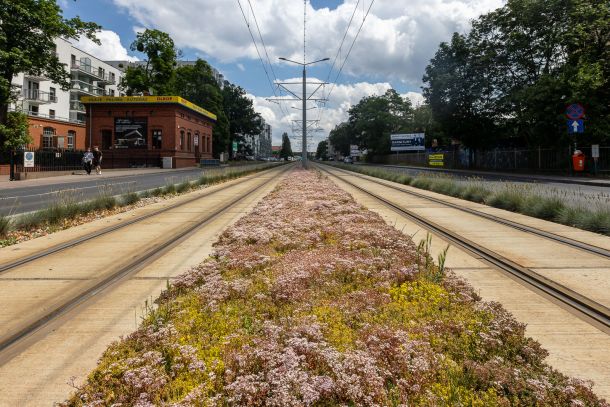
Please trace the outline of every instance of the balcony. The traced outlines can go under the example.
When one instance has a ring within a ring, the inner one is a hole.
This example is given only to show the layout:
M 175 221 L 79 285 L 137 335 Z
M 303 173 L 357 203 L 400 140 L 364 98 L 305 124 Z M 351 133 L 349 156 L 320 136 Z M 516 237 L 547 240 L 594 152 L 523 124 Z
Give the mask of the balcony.
M 30 73 L 25 73 L 24 76 L 26 80 L 37 82 L 47 81 L 49 80 L 44 74 Z
M 57 99 L 56 95 L 48 92 L 41 91 L 37 89 L 23 89 L 22 95 L 25 100 L 31 104 L 36 105 L 52 103 L 56 103 Z
M 70 109 L 69 107 L 70 112 L 82 113 L 86 113 L 86 109 L 84 104 L 77 100 L 71 100 L 70 103 Z
M 107 95 L 106 91 L 102 88 L 93 85 L 93 84 L 78 80 L 72 80 L 71 92 L 84 95 L 91 96 L 105 96 Z
M 103 68 L 96 67 L 77 62 L 71 64 L 71 73 L 81 74 L 85 75 L 93 79 L 99 83 L 97 84 L 115 84 L 116 80 L 114 76 L 109 73 L 106 73 Z

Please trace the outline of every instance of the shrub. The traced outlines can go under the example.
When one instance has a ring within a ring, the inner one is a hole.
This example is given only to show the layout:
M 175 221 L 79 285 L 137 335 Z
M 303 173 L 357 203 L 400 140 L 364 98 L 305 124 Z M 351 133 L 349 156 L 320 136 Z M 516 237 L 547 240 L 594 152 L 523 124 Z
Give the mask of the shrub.
M 513 188 L 508 187 L 501 191 L 493 193 L 486 199 L 485 203 L 489 205 L 494 207 L 511 211 L 517 212 L 523 207 L 524 199 L 523 195 Z
M 521 212 L 527 215 L 547 220 L 555 220 L 563 209 L 565 205 L 559 198 L 550 198 L 533 195 L 529 195 L 524 201 L 522 205 Z
M 135 192 L 129 192 L 124 194 L 123 194 L 121 198 L 121 204 L 125 206 L 134 204 L 140 200 L 140 196 Z
M 176 186 L 176 193 L 183 193 L 189 191 L 192 187 L 191 183 L 188 181 L 184 181 Z
M 175 194 L 176 192 L 176 187 L 175 185 L 170 183 L 171 184 L 166 185 L 166 186 L 163 191 L 163 194 L 166 195 L 171 194 Z
M 461 190 L 460 196 L 461 198 L 475 202 L 480 203 L 484 203 L 487 198 L 491 193 L 490 191 L 486 189 L 479 185 L 470 185 Z
M 0 236 L 5 236 L 9 231 L 11 227 L 11 221 L 9 217 L 2 215 L 0 215 Z

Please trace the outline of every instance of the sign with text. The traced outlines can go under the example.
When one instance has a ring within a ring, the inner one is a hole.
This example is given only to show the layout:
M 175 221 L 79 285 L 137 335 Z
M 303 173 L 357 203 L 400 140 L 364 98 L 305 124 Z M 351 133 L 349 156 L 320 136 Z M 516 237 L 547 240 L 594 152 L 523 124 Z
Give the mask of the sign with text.
M 33 168 L 35 165 L 35 156 L 34 152 L 31 152 L 28 151 L 24 152 L 24 162 L 23 166 L 26 168 Z
M 118 118 L 115 118 L 115 148 L 147 148 L 147 131 L 148 117 L 132 117 Z
M 444 154 L 442 153 L 436 153 L 434 154 L 429 154 L 428 158 L 428 162 L 429 166 L 434 167 L 444 167 Z
M 412 134 L 395 134 L 391 135 L 391 151 L 425 151 L 425 133 L 414 133 Z
M 600 156 L 600 151 L 599 144 L 595 144 L 594 146 L 593 144 L 591 148 L 592 152 L 592 157 L 595 158 L 599 158 Z
M 359 157 L 361 153 L 360 152 L 358 145 L 350 145 L 350 155 L 353 157 Z

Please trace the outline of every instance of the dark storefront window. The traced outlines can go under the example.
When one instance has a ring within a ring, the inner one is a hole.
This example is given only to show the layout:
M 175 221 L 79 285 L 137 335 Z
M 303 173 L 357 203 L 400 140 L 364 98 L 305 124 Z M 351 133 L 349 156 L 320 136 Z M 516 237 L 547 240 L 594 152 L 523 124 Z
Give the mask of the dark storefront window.
M 184 150 L 185 138 L 185 132 L 183 131 L 180 132 L 180 137 L 179 144 L 180 150 Z
M 101 133 L 102 144 L 101 148 L 104 150 L 109 149 L 112 145 L 112 131 L 110 130 L 102 130 Z
M 191 133 L 189 131 L 187 134 L 187 151 L 191 151 L 192 147 Z
M 158 130 L 153 130 L 152 135 L 152 145 L 153 149 L 161 149 L 162 147 L 162 130 L 156 129 Z
M 147 137 L 148 117 L 126 117 L 124 118 L 115 118 L 115 148 L 124 149 L 147 149 Z

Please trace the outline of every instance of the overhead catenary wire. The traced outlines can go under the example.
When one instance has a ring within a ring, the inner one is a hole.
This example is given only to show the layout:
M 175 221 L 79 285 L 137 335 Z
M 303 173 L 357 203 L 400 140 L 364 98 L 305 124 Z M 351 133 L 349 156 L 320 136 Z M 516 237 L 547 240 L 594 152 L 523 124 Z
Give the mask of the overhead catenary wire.
M 269 72 L 260 52 L 253 33 L 252 32 L 251 28 L 240 0 L 237 0 L 240 9 L 245 22 L 256 50 L 257 54 L 262 65 L 267 78 L 272 90 L 274 96 L 276 97 L 278 96 L 274 85 L 269 74 Z M 282 110 L 282 114 L 287 114 L 283 110 L 281 103 L 279 108 Z M 257 26 L 258 28 L 258 23 Z M 259 33 L 260 35 L 260 30 Z M 256 22 L 256 18 L 255 19 Z
M 264 41 L 253 6 L 251 0 L 248 0 L 248 2 L 259 36 L 267 61 L 273 77 L 275 81 L 274 83 L 278 82 L 278 79 L 270 59 L 265 42 Z M 283 106 L 280 101 L 279 105 L 281 110 L 284 115 L 288 116 L 289 114 L 285 112 Z M 277 96 L 275 92 L 274 91 L 274 96 Z M 281 90 L 278 89 L 280 93 L 281 96 Z
M 372 0 L 366 12 L 358 30 L 343 62 L 332 85 L 331 89 L 325 99 L 329 99 L 333 91 L 345 65 L 357 40 L 362 29 L 373 5 L 376 0 Z M 364 2 L 363 5 L 364 8 Z

